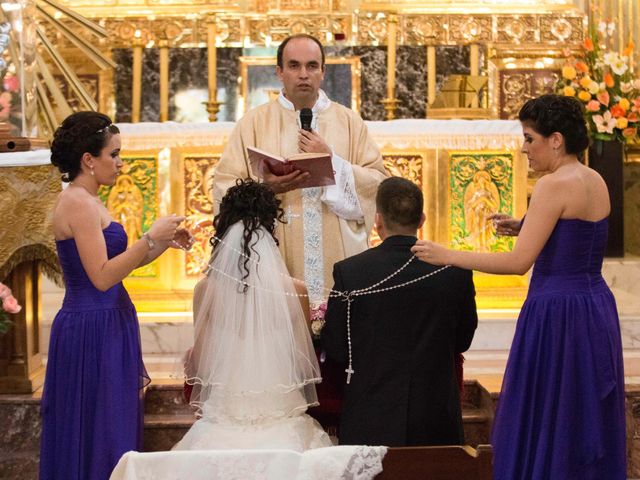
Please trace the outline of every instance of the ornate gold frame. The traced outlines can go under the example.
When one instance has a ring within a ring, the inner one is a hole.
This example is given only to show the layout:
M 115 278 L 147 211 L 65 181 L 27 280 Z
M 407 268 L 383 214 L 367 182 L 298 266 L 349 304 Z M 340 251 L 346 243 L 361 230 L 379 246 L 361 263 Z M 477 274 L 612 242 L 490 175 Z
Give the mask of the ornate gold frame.
M 331 65 L 350 65 L 351 71 L 351 109 L 357 112 L 360 111 L 361 70 L 361 62 L 359 57 L 330 57 L 326 59 L 326 64 Z M 239 60 L 240 64 L 241 82 L 241 93 L 243 100 L 244 113 L 247 111 L 249 88 L 248 82 L 249 76 L 249 68 L 252 66 L 268 66 L 273 65 L 275 76 L 276 57 L 252 57 L 242 56 Z

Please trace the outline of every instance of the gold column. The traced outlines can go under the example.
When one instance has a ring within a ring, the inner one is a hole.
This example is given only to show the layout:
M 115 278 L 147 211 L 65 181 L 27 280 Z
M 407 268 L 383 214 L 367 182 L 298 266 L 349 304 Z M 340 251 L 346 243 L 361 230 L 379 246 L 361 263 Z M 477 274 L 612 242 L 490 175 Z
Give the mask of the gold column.
M 390 14 L 387 23 L 387 33 L 388 37 L 387 44 L 387 98 L 382 101 L 386 111 L 386 119 L 390 120 L 394 119 L 398 101 L 395 97 L 396 69 L 396 51 L 398 18 L 396 14 Z
M 144 44 L 142 40 L 139 36 L 136 36 L 133 45 L 133 61 L 132 84 L 132 95 L 131 118 L 131 123 L 136 123 L 140 122 L 142 75 L 142 57 Z
M 623 14 L 623 4 L 622 0 L 618 0 L 618 27 L 617 25 L 618 33 L 618 51 L 621 52 L 625 49 L 624 37 L 625 23 L 632 20 L 629 18 L 625 18 Z M 631 31 L 631 25 L 629 22 L 629 31 Z M 631 0 L 626 0 L 630 3 L 631 3 Z
M 158 41 L 159 50 L 160 72 L 160 121 L 165 122 L 169 120 L 169 41 L 166 39 L 162 39 Z
M 478 44 L 470 44 L 470 72 L 471 76 L 479 76 L 479 48 Z M 479 108 L 479 99 L 477 95 L 472 99 L 471 108 Z
M 0 393 L 32 393 L 43 385 L 44 377 L 44 369 L 39 348 L 39 339 L 41 311 L 40 300 L 40 272 L 37 261 L 31 261 L 22 263 L 16 266 L 5 282 L 12 290 L 14 295 L 20 302 L 23 308 L 19 313 L 12 316 L 13 326 L 7 334 L 7 341 L 0 344 Z
M 432 105 L 435 100 L 436 96 L 436 47 L 430 44 L 427 48 L 427 95 L 428 105 Z
M 216 15 L 211 15 L 206 18 L 207 32 L 207 47 L 208 69 L 208 90 L 209 100 L 207 103 L 207 111 L 209 114 L 209 121 L 214 123 L 217 119 L 217 115 L 221 103 L 217 101 L 217 63 L 216 40 L 217 36 Z

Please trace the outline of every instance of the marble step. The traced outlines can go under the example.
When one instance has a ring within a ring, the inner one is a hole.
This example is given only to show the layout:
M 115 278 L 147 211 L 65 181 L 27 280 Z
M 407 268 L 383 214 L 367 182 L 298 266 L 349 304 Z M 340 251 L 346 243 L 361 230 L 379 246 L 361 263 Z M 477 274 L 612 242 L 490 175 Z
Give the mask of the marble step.
M 180 440 L 195 420 L 192 408 L 185 402 L 181 384 L 167 382 L 149 385 L 145 392 L 145 421 L 144 450 L 149 452 L 168 450 Z M 488 391 L 475 380 L 466 380 L 462 401 L 463 405 L 463 422 L 466 443 L 472 446 L 476 446 L 480 444 L 488 444 L 493 416 L 493 401 Z

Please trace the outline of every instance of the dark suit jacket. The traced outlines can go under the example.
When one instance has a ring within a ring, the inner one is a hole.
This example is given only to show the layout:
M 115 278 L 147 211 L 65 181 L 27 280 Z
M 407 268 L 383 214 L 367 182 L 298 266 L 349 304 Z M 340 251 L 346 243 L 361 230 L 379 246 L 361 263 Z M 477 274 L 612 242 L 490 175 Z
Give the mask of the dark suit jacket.
M 459 444 L 464 443 L 459 392 L 454 369 L 454 354 L 466 351 L 470 346 L 477 323 L 474 286 L 471 271 L 450 267 L 433 276 L 399 289 L 356 297 L 351 306 L 351 331 L 353 366 L 354 372 L 350 384 L 346 385 L 339 435 L 340 443 L 397 446 Z M 336 291 L 350 291 L 368 287 L 383 279 L 403 265 L 411 256 L 410 248 L 417 240 L 412 236 L 394 236 L 386 239 L 381 245 L 335 264 L 333 273 Z M 347 303 L 340 298 L 330 297 L 325 318 L 326 323 L 322 331 L 322 344 L 329 357 L 346 364 L 348 357 L 347 332 Z M 440 268 L 415 259 L 401 272 L 378 288 L 396 285 L 421 276 Z

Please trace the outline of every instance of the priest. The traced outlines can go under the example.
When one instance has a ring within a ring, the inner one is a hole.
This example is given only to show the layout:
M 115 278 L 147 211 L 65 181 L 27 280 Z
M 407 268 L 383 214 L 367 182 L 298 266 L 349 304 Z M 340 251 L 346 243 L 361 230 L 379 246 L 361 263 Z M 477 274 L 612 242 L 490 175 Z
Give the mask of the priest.
M 236 178 L 257 177 L 250 167 L 246 147 L 251 146 L 286 158 L 297 153 L 331 153 L 336 184 L 324 187 L 301 188 L 309 174 L 296 171 L 288 175 L 276 176 L 267 172 L 262 180 L 271 186 L 281 199 L 285 214 L 286 224 L 280 225 L 276 233 L 284 259 L 291 275 L 306 281 L 312 305 L 321 303 L 328 294 L 326 287 L 331 284 L 332 264 L 366 249 L 375 211 L 375 196 L 378 184 L 387 176 L 379 149 L 370 137 L 363 121 L 357 113 L 330 100 L 320 86 L 325 76 L 325 56 L 322 44 L 311 35 L 299 34 L 286 38 L 278 48 L 276 72 L 283 86 L 278 99 L 249 111 L 237 124 L 215 171 L 213 187 L 215 209 L 229 187 L 235 184 Z

